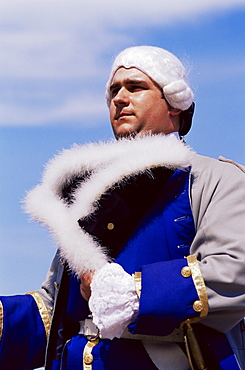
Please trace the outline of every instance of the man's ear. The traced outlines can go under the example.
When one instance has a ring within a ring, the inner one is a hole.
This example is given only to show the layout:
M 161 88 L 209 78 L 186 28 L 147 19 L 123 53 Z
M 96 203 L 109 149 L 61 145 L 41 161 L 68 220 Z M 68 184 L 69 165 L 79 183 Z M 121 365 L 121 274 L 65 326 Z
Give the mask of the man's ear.
M 171 116 L 175 116 L 181 113 L 181 110 L 177 108 L 170 107 L 169 112 L 169 113 Z

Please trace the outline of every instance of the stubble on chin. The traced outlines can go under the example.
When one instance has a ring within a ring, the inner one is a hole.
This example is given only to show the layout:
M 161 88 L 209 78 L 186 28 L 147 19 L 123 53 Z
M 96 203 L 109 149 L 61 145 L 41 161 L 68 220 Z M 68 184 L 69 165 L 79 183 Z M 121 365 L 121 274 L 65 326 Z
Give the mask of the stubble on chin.
M 115 134 L 115 138 L 118 140 L 125 139 L 133 139 L 138 135 L 137 131 L 133 131 L 135 132 L 127 132 L 119 134 Z

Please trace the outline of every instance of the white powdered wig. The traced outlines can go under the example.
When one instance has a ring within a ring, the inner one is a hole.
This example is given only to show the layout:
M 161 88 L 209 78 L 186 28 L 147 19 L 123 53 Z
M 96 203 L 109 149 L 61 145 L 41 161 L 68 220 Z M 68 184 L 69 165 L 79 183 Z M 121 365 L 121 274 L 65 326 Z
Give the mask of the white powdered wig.
M 125 178 L 149 171 L 156 166 L 161 166 L 174 169 L 188 167 L 194 154 L 186 145 L 175 138 L 158 135 L 138 138 L 133 140 L 125 139 L 103 143 L 80 146 L 76 145 L 57 156 L 47 164 L 41 183 L 28 193 L 25 202 L 25 210 L 35 220 L 42 223 L 48 227 L 55 239 L 60 252 L 60 256 L 67 261 L 71 270 L 78 276 L 89 270 L 98 270 L 110 260 L 106 249 L 88 233 L 78 225 L 78 219 L 89 217 L 99 205 L 99 201 L 105 192 L 119 182 L 124 182 Z M 66 203 L 62 196 L 62 187 L 75 177 L 85 175 L 88 170 L 92 174 L 85 179 L 75 191 L 74 196 L 75 201 L 71 204 Z
M 106 96 L 108 107 L 111 101 L 110 90 L 111 82 L 115 73 L 120 67 L 129 68 L 136 68 L 146 74 L 160 86 L 167 101 L 173 108 L 177 108 L 183 111 L 188 109 L 191 105 L 194 99 L 194 95 L 188 83 L 186 70 L 178 58 L 168 51 L 161 48 L 150 46 L 136 46 L 124 50 L 115 58 L 106 88 Z

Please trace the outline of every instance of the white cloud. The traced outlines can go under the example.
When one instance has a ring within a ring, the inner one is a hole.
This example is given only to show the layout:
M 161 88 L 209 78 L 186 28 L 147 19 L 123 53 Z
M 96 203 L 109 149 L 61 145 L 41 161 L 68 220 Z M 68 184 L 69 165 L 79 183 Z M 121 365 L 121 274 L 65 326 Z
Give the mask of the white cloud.
M 69 123 L 70 122 L 79 122 L 79 124 L 84 126 L 88 125 L 91 126 L 91 119 L 96 125 L 101 122 L 103 118 L 108 119 L 108 110 L 102 95 L 83 94 L 77 94 L 79 95 L 66 96 L 64 100 L 54 104 L 51 108 L 49 107 L 44 108 L 43 106 L 39 107 L 32 107 L 32 105 L 15 105 L 13 110 L 13 105 L 10 103 L 0 104 L 0 112 L 1 122 L 3 125 L 14 126 L 36 126 L 42 124 L 47 124 L 61 122 Z
M 93 99 L 93 92 L 96 82 L 104 83 L 109 70 L 108 61 L 111 50 L 118 50 L 134 42 L 134 37 L 130 34 L 130 30 L 139 30 L 143 27 L 172 24 L 181 20 L 192 22 L 209 13 L 221 11 L 245 4 L 245 0 L 164 0 L 154 0 L 143 2 L 139 0 L 125 0 L 121 2 L 109 0 L 5 0 L 0 3 L 0 83 L 4 86 L 12 86 L 0 92 L 0 124 L 39 124 L 56 120 L 63 114 L 72 119 L 77 116 L 84 114 L 94 107 Z M 30 92 L 37 97 L 41 90 L 49 89 L 48 81 L 53 81 L 57 95 L 57 99 L 52 108 L 36 106 L 26 100 L 21 106 L 20 97 L 15 92 L 15 87 L 23 86 L 22 91 L 32 80 L 40 87 Z M 83 94 L 87 94 L 86 104 L 79 100 L 79 95 L 75 96 L 66 90 L 67 84 L 79 83 Z M 65 84 L 58 91 L 58 81 Z M 98 112 L 102 109 L 98 100 Z
M 206 12 L 229 9 L 245 4 L 244 0 L 208 0 L 204 1 L 200 0 L 164 0 L 153 0 L 145 2 L 141 0 L 126 0 L 119 2 L 112 0 L 21 0 L 3 0 L 1 3 L 1 18 L 5 24 L 10 24 L 15 21 L 16 26 L 25 23 L 26 26 L 46 29 L 57 28 L 58 25 L 62 30 L 72 27 L 76 27 L 82 25 L 91 29 L 100 27 L 108 23 L 114 26 L 119 24 L 126 26 L 140 20 L 149 23 L 160 21 L 165 23 L 180 17 L 186 17 L 190 18 Z
M 241 4 L 245 5 L 245 0 L 191 0 L 187 1 L 179 0 L 154 0 L 143 2 L 139 0 L 125 0 L 121 3 L 110 0 L 32 0 L 6 0 L 0 4 L 0 19 L 1 29 L 0 48 L 1 52 L 0 63 L 0 76 L 39 78 L 62 78 L 78 76 L 94 76 L 101 72 L 97 61 L 100 59 L 100 55 L 116 42 L 120 44 L 125 44 L 130 41 L 130 36 L 126 36 L 122 31 L 158 24 L 164 25 L 180 20 L 192 21 L 208 12 L 227 9 Z

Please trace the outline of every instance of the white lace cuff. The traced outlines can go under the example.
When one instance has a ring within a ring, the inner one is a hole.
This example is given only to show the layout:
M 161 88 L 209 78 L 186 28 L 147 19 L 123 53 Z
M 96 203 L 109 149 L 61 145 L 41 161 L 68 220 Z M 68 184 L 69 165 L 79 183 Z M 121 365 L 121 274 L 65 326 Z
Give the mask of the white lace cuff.
M 139 307 L 139 299 L 136 291 L 133 277 L 126 272 L 124 270 L 119 264 L 113 263 L 108 263 L 94 274 L 91 286 L 91 296 L 89 300 L 89 307 L 92 313 L 94 323 L 99 329 L 102 337 L 112 339 L 115 337 L 120 338 L 126 327 L 136 318 Z

